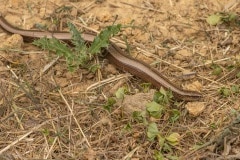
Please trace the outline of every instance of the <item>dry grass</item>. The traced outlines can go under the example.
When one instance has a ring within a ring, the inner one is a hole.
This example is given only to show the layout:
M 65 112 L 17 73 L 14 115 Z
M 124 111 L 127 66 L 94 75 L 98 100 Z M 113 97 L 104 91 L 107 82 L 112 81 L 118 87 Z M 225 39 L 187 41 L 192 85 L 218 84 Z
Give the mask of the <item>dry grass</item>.
M 111 108 L 111 113 L 103 107 L 107 100 L 117 89 L 123 85 L 127 86 L 131 94 L 145 91 L 140 86 L 142 81 L 126 74 L 120 74 L 116 71 L 99 70 L 95 75 L 84 69 L 79 69 L 73 73 L 69 72 L 63 58 L 56 58 L 54 53 L 43 52 L 29 44 L 25 44 L 17 49 L 4 49 L 0 51 L 0 147 L 0 159 L 6 160 L 15 159 L 121 159 L 153 159 L 156 150 L 161 149 L 157 141 L 147 141 L 146 128 L 142 123 L 136 122 L 126 108 L 119 103 Z M 162 136 L 166 136 L 173 132 L 178 132 L 182 136 L 179 145 L 172 147 L 172 152 L 163 152 L 164 156 L 174 155 L 183 159 L 228 159 L 239 158 L 239 94 L 232 94 L 226 98 L 219 94 L 219 89 L 223 87 L 229 88 L 233 85 L 239 85 L 240 79 L 235 75 L 239 72 L 239 30 L 237 26 L 210 26 L 206 23 L 205 18 L 200 16 L 208 16 L 216 11 L 220 11 L 216 4 L 204 0 L 201 7 L 185 6 L 182 10 L 172 4 L 177 3 L 172 1 L 164 2 L 156 2 L 144 1 L 144 6 L 124 3 L 109 3 L 107 14 L 100 13 L 100 9 L 104 8 L 108 2 L 99 3 L 71 3 L 72 7 L 84 6 L 78 12 L 85 13 L 81 18 L 81 26 L 78 19 L 72 21 L 79 27 L 95 31 L 113 22 L 115 17 L 107 15 L 115 7 L 117 14 L 125 11 L 125 6 L 136 8 L 137 15 L 133 14 L 133 18 L 136 18 L 136 25 L 148 27 L 134 30 L 128 28 L 122 33 L 129 37 L 129 44 L 133 46 L 132 53 L 136 57 L 147 62 L 153 62 L 170 79 L 179 84 L 191 83 L 191 81 L 199 81 L 202 85 L 203 101 L 206 107 L 200 115 L 194 117 L 187 113 L 185 108 L 186 102 L 174 103 L 167 107 L 167 112 L 156 122 Z M 169 122 L 170 111 L 174 108 L 178 109 L 182 115 L 176 123 Z M 211 66 L 212 62 L 219 65 L 223 71 L 219 76 L 213 75 Z M 230 11 L 238 13 L 238 3 L 230 2 L 225 4 Z M 180 75 L 184 71 L 190 71 L 198 73 L 192 78 L 184 80 L 186 75 Z M 125 16 L 123 12 L 120 16 L 120 22 L 129 22 Z M 180 50 L 191 54 L 191 56 L 178 56 Z M 167 10 L 162 10 L 161 5 L 171 8 L 171 13 Z M 124 42 L 118 39 L 114 39 L 124 48 Z M 97 63 L 102 64 L 102 60 L 96 59 Z M 137 17 L 141 15 L 142 20 L 137 21 Z M 131 129 L 127 129 L 127 124 L 131 124 Z M 196 145 L 204 145 L 196 149 Z M 16 13 L 9 9 L 10 14 Z M 56 14 L 60 17 L 66 15 Z M 234 66 L 230 71 L 229 66 Z M 185 9 L 186 13 L 181 13 Z M 99 15 L 94 14 L 98 11 Z

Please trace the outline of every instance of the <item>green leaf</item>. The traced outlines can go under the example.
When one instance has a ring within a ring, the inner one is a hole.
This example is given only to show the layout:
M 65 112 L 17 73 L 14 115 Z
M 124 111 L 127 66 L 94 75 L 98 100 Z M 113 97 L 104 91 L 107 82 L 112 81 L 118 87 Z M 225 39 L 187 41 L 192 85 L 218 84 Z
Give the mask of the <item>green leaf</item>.
M 219 91 L 222 96 L 227 97 L 231 95 L 231 90 L 228 88 L 222 87 Z
M 154 150 L 154 155 L 153 156 L 154 160 L 164 160 L 164 157 L 161 152 L 156 150 L 155 152 Z
M 171 144 L 165 143 L 164 144 L 164 145 L 162 149 L 162 152 L 170 153 L 168 152 L 172 153 L 173 151 L 171 146 L 169 145 Z
M 130 123 L 127 123 L 127 125 L 125 125 L 124 130 L 127 131 L 131 131 L 132 129 L 132 127 Z
M 83 38 L 82 39 L 81 34 L 77 29 L 72 23 L 68 23 L 68 25 L 70 32 L 72 36 L 72 40 L 71 40 L 75 47 L 75 50 L 82 50 L 82 52 L 86 52 L 87 48 L 85 44 L 85 42 Z
M 165 142 L 165 138 L 163 137 L 159 134 L 158 137 L 158 143 L 161 148 L 163 147 Z
M 108 98 L 108 100 L 104 106 L 102 107 L 105 109 L 109 112 L 111 112 L 111 109 L 116 102 L 117 101 L 113 98 L 112 97 Z
M 170 116 L 170 121 L 173 123 L 177 121 L 179 119 L 180 115 L 180 111 L 176 109 L 172 109 L 171 112 L 171 116 L 170 114 L 171 118 Z
M 214 15 L 210 15 L 206 20 L 208 24 L 212 25 L 216 25 L 222 23 L 222 16 L 218 14 L 212 14 Z
M 163 106 L 153 101 L 154 102 L 151 102 L 147 104 L 146 105 L 146 110 L 148 111 L 149 115 L 155 118 L 160 118 L 162 115 L 162 111 L 163 113 L 164 107 Z
M 34 41 L 33 44 L 37 46 L 43 48 L 41 49 L 48 50 L 54 52 L 59 56 L 61 56 L 65 57 L 66 61 L 68 65 L 68 69 L 71 71 L 73 71 L 73 69 L 79 66 L 79 62 L 75 55 L 72 51 L 66 44 L 61 42 L 60 40 L 53 38 L 49 39 L 45 37 L 43 38 L 41 38 Z
M 156 123 L 151 123 L 148 125 L 147 132 L 147 136 L 150 141 L 153 141 L 159 133 Z
M 237 20 L 237 15 L 234 13 L 221 13 L 222 19 L 222 21 L 227 23 L 231 22 L 235 22 L 236 18 Z
M 109 43 L 109 38 L 110 40 L 111 36 L 115 35 L 119 32 L 121 28 L 121 24 L 119 24 L 115 25 L 109 26 L 104 30 L 97 36 L 96 37 L 93 42 L 89 49 L 89 51 L 91 54 L 95 54 L 100 53 L 100 52 L 103 47 L 107 47 Z
M 89 68 L 89 61 L 91 60 L 93 56 L 100 52 L 102 47 L 107 47 L 109 43 L 109 39 L 120 31 L 121 27 L 121 25 L 120 24 L 111 26 L 108 27 L 104 30 L 97 36 L 96 37 L 90 48 L 87 48 L 87 47 L 84 40 L 81 36 L 81 34 L 72 23 L 68 23 L 68 26 L 72 35 L 72 43 L 76 46 L 72 49 L 71 49 L 64 43 L 54 38 L 49 39 L 45 37 L 34 41 L 33 44 L 37 46 L 50 51 L 55 52 L 60 56 L 61 56 L 65 57 L 69 70 L 72 71 L 80 66 L 82 67 Z M 93 71 L 97 68 L 92 69 L 93 68 L 90 68 L 92 72 Z
M 231 109 L 230 112 L 230 114 L 237 117 L 239 115 L 239 111 L 234 109 Z
M 180 135 L 177 133 L 174 133 L 170 134 L 167 138 L 166 136 L 166 140 L 169 142 L 167 143 L 173 146 L 177 145 L 178 144 L 179 144 L 180 139 Z
M 231 91 L 234 93 L 239 93 L 240 89 L 240 86 L 238 85 L 232 85 L 231 87 Z
M 212 73 L 214 75 L 220 75 L 222 73 L 222 69 L 219 67 L 218 67 L 214 69 Z
M 216 123 L 212 123 L 209 125 L 210 129 L 214 129 L 213 130 L 218 128 L 217 124 Z
M 150 83 L 141 83 L 141 87 L 143 88 L 143 92 L 148 92 L 151 85 Z
M 53 137 L 49 137 L 48 140 L 48 142 L 51 146 L 53 143 L 55 138 Z
M 134 111 L 132 114 L 133 119 L 138 122 L 147 124 L 146 115 L 146 111 Z
M 160 104 L 164 104 L 162 105 L 166 104 L 170 104 L 169 103 L 170 100 L 173 96 L 171 91 L 167 91 L 163 88 L 161 87 L 159 91 L 157 92 L 155 92 L 153 99 L 154 101 Z
M 68 58 L 70 54 L 71 55 L 72 52 L 70 48 L 69 49 L 65 43 L 63 43 L 57 39 L 54 38 L 50 39 L 49 39 L 45 37 L 43 38 L 41 38 L 34 41 L 33 44 L 37 46 L 42 48 L 42 49 L 46 50 L 46 49 L 57 53 L 59 56 L 66 55 Z
M 237 78 L 240 78 L 240 73 L 239 71 L 236 75 Z
M 101 67 L 97 64 L 91 64 L 88 69 L 90 72 L 94 73 Z
M 238 17 L 236 13 L 230 13 L 228 19 L 230 21 L 235 21 L 237 18 Z
M 119 88 L 115 94 L 118 99 L 123 99 L 125 94 L 125 89 L 126 88 L 123 87 Z
M 217 76 L 221 74 L 222 73 L 222 69 L 219 65 L 213 64 L 212 64 L 211 68 L 213 69 L 212 73 L 213 75 L 217 75 Z
M 50 133 L 49 129 L 43 129 L 42 132 L 45 136 L 49 136 L 50 134 Z

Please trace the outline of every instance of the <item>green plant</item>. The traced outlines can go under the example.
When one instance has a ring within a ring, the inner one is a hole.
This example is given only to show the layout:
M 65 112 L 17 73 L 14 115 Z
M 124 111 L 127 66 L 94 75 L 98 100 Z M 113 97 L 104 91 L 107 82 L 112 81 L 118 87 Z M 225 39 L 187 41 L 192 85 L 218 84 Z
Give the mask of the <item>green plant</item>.
M 166 105 L 167 103 L 168 105 L 171 99 L 172 98 L 173 98 L 172 92 L 170 90 L 166 91 L 165 89 L 161 88 L 160 89 L 157 93 L 156 91 L 153 98 L 154 101 L 160 104 Z
M 150 103 L 146 104 L 146 109 L 150 116 L 158 119 L 159 118 L 161 117 L 164 110 L 164 106 L 159 104 L 154 101 L 151 101 L 153 102 L 148 102 Z
M 95 38 L 93 42 L 90 47 L 87 47 L 84 40 L 81 36 L 81 34 L 72 23 L 68 23 L 68 26 L 72 35 L 72 41 L 71 41 L 74 46 L 73 48 L 69 47 L 68 44 L 64 43 L 61 41 L 57 39 L 53 38 L 49 39 L 50 38 L 41 38 L 37 40 L 34 41 L 33 44 L 43 49 L 48 50 L 54 52 L 58 55 L 66 58 L 66 62 L 70 71 L 74 71 L 76 68 L 81 67 L 88 68 L 92 69 L 92 71 L 96 70 L 96 66 L 90 63 L 90 61 L 94 56 L 98 55 L 103 47 L 107 47 L 109 43 L 109 39 L 120 31 L 121 27 L 121 25 L 120 24 L 109 26 L 104 30 L 97 36 Z
M 238 21 L 237 20 L 238 17 L 236 13 L 230 13 L 218 12 L 220 13 L 213 14 L 208 17 L 207 17 L 206 21 L 211 25 L 216 25 L 224 23 L 231 23 L 233 22 L 237 24 L 240 22 Z
M 109 112 L 111 112 L 111 109 L 116 102 L 116 100 L 112 97 L 108 98 L 108 99 L 105 105 L 103 105 L 103 108 Z
M 148 140 L 152 142 L 157 144 L 158 148 L 154 151 L 153 158 L 154 159 L 158 160 L 162 160 L 166 158 L 171 159 L 177 159 L 179 158 L 173 155 L 172 156 L 173 151 L 173 147 L 179 144 L 180 140 L 180 136 L 177 132 L 173 132 L 169 134 L 163 135 L 164 134 L 160 131 L 157 123 L 150 121 L 153 120 L 160 119 L 167 112 L 168 112 L 166 109 L 169 104 L 172 97 L 172 93 L 161 88 L 159 91 L 154 94 L 153 101 L 150 102 L 146 104 L 146 110 L 142 111 L 134 111 L 132 115 L 134 120 L 143 124 L 146 128 L 146 132 Z M 176 109 L 173 109 L 169 111 L 169 121 L 172 123 L 176 122 L 179 119 L 180 115 L 180 111 Z
M 223 87 L 221 89 L 220 87 L 219 93 L 224 97 L 229 97 L 231 94 L 231 90 L 229 88 Z
M 132 114 L 133 119 L 139 123 L 142 123 L 146 125 L 148 123 L 146 117 L 146 111 L 134 111 Z
M 220 92 L 218 93 L 224 97 L 228 97 L 234 94 L 239 94 L 240 92 L 240 85 L 232 85 L 229 87 L 221 87 L 218 92 Z
M 120 99 L 124 99 L 124 96 L 127 91 L 128 90 L 124 87 L 120 87 L 120 89 L 119 87 L 115 94 L 116 98 Z
M 218 76 L 223 72 L 221 67 L 220 66 L 216 64 L 212 64 L 211 67 L 213 69 L 212 74 Z

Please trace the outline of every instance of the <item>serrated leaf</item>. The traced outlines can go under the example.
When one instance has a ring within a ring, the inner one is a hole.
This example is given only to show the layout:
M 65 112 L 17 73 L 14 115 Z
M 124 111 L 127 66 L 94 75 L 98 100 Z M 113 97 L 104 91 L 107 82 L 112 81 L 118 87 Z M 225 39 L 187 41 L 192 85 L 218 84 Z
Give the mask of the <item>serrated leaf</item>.
M 33 44 L 37 46 L 42 48 L 42 49 L 46 50 L 46 49 L 57 53 L 60 57 L 61 56 L 65 54 L 68 55 L 72 52 L 71 51 L 67 46 L 66 44 L 62 43 L 57 39 L 54 38 L 50 39 L 43 37 L 45 38 L 39 38 L 41 39 L 34 40 Z
M 148 125 L 147 132 L 147 136 L 150 141 L 153 141 L 159 133 L 156 123 L 151 123 Z
M 86 51 L 87 47 L 86 47 L 84 39 L 81 37 L 81 34 L 77 29 L 72 23 L 68 23 L 68 25 L 70 32 L 72 36 L 72 40 L 71 40 L 75 47 L 75 50 L 82 50 Z
M 57 53 L 57 55 L 62 56 L 64 56 L 68 65 L 69 69 L 70 71 L 72 67 L 74 68 L 78 66 L 78 64 L 74 55 L 71 49 L 64 43 L 63 43 L 57 39 L 54 38 L 50 39 L 49 39 L 45 37 L 43 38 L 41 38 L 34 41 L 33 44 L 45 50 L 48 50 Z
M 109 41 L 111 37 L 112 36 L 116 34 L 120 31 L 121 27 L 121 24 L 117 24 L 119 25 L 115 25 L 109 26 L 97 36 L 96 37 L 93 42 L 89 49 L 89 52 L 92 54 L 96 54 L 100 52 L 101 50 L 101 48 L 107 47 L 109 43 Z
M 210 15 L 206 20 L 208 24 L 212 25 L 216 25 L 221 23 L 222 21 L 222 16 L 217 14 L 212 14 L 214 15 Z
M 75 48 L 74 49 L 70 49 L 66 44 L 54 38 L 49 39 L 47 38 L 42 38 L 34 41 L 33 44 L 44 49 L 55 52 L 60 56 L 64 56 L 68 65 L 69 70 L 72 71 L 77 67 L 81 66 L 82 67 L 89 68 L 89 62 L 92 58 L 94 54 L 95 55 L 100 52 L 102 47 L 107 47 L 109 43 L 109 39 L 120 31 L 121 25 L 116 25 L 110 26 L 99 34 L 99 36 L 97 36 L 92 44 L 89 49 L 87 47 L 84 41 L 81 36 L 81 34 L 72 23 L 68 23 L 69 28 L 72 35 L 72 42 L 75 46 Z M 96 69 L 91 67 L 92 71 Z

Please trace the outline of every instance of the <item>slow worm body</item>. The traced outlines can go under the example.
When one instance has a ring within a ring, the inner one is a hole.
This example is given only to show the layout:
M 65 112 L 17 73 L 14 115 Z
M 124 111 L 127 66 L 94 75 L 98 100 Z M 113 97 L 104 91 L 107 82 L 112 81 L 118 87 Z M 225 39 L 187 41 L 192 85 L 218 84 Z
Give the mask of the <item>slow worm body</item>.
M 127 55 L 124 51 L 114 44 L 115 43 L 110 42 L 110 46 L 106 49 L 108 53 L 107 55 L 107 59 L 109 59 L 109 62 L 115 65 L 120 69 L 128 72 L 148 82 L 152 83 L 155 87 L 160 88 L 161 86 L 172 91 L 174 97 L 180 100 L 191 101 L 196 101 L 201 99 L 203 95 L 198 92 L 180 89 L 180 88 L 176 86 L 172 83 L 159 72 L 143 62 L 141 62 Z M 0 25 L 5 31 L 23 36 L 24 40 L 34 39 L 43 37 L 61 39 L 59 40 L 67 41 L 71 40 L 71 34 L 68 32 L 49 32 L 34 30 L 27 30 L 19 29 L 11 25 L 0 15 Z M 88 42 L 92 42 L 94 40 L 95 36 L 95 35 L 83 33 L 81 35 L 84 40 Z

